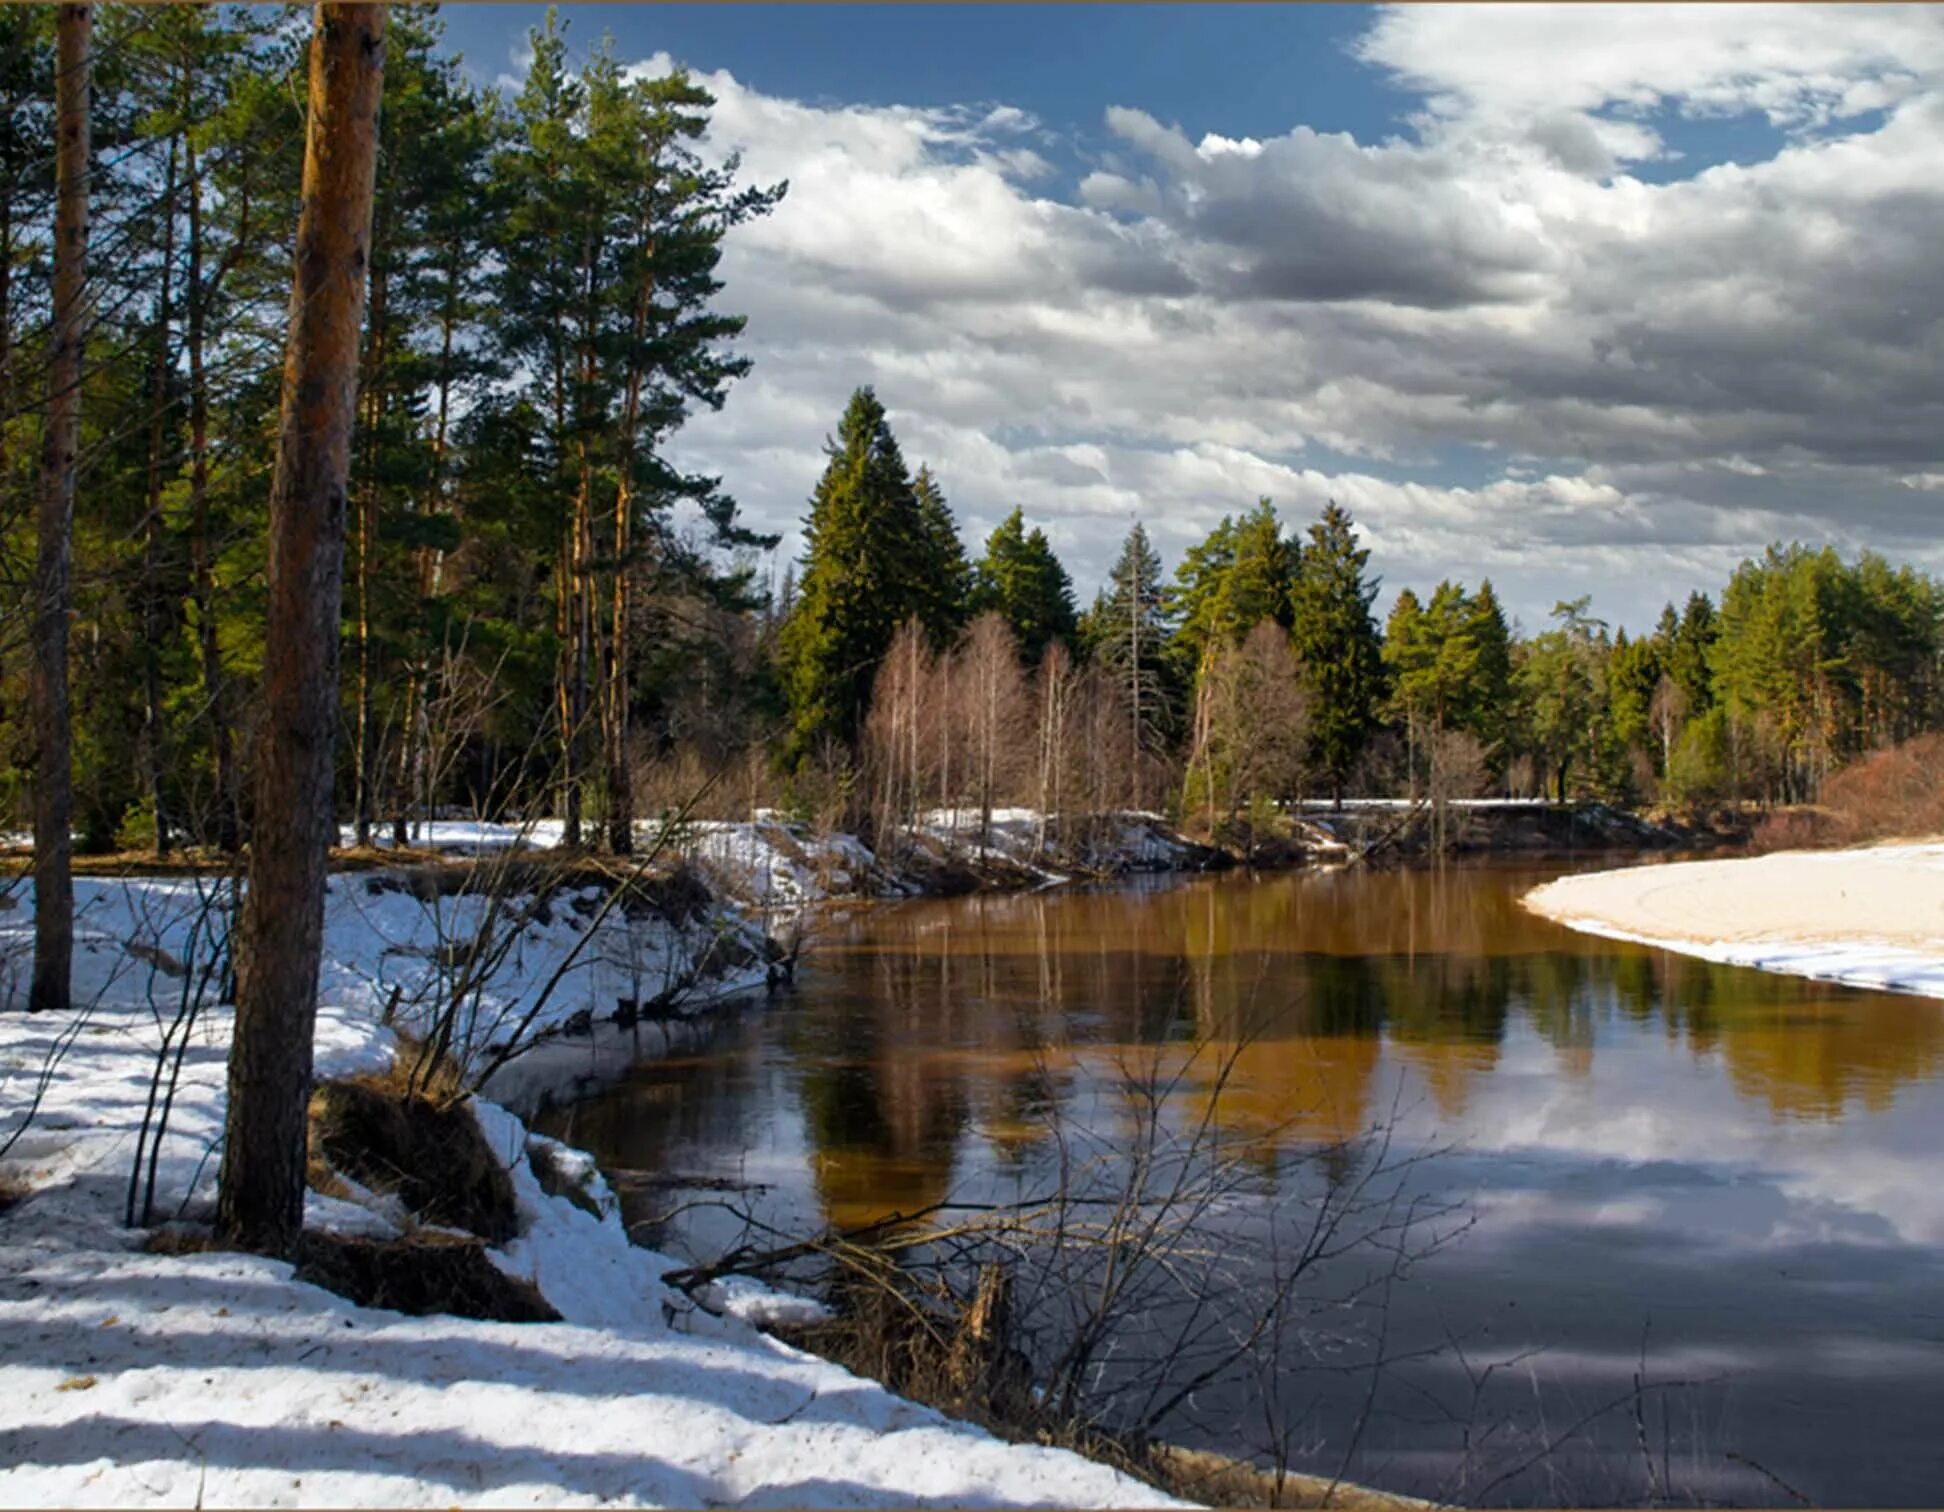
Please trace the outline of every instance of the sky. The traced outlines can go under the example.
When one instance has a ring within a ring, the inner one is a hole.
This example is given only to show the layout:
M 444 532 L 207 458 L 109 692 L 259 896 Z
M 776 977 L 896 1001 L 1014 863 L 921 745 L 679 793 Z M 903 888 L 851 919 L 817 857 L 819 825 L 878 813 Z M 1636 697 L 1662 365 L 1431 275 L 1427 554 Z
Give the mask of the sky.
M 1172 568 L 1187 545 L 1264 495 L 1298 528 L 1334 498 L 1355 517 L 1385 591 L 1490 577 L 1526 629 L 1542 627 L 1555 602 L 1591 594 L 1594 614 L 1637 628 L 1772 541 L 1796 540 L 1944 568 L 1944 6 L 1568 5 L 562 6 L 577 55 L 612 35 L 618 57 L 651 75 L 684 65 L 716 95 L 711 151 L 740 151 L 747 181 L 791 185 L 778 211 L 733 233 L 720 272 L 754 366 L 720 413 L 694 418 L 672 446 L 680 463 L 720 474 L 751 525 L 784 535 L 775 563 L 793 556 L 824 447 L 852 388 L 873 384 L 911 465 L 933 467 L 972 551 L 1015 505 L 1045 530 L 1088 600 L 1138 516 Z M 481 81 L 517 85 L 539 6 L 449 5 L 446 40 Z

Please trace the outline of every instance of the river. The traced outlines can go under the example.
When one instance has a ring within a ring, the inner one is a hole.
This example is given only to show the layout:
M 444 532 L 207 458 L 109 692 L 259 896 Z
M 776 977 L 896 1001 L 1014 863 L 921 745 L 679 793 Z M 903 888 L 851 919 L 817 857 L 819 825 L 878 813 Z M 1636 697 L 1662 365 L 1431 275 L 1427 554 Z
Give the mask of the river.
M 1557 1506 L 1647 1499 L 1855 1505 L 1935 1504 L 1944 1465 L 1944 1004 L 1730 968 L 1578 935 L 1524 913 L 1516 897 L 1561 867 L 1495 864 L 1434 869 L 1313 871 L 868 906 L 824 920 L 796 984 L 763 1004 L 719 1016 L 705 1046 L 681 1059 L 613 1068 L 539 1124 L 595 1152 L 658 1247 L 705 1259 L 743 1235 L 737 1205 L 785 1233 L 859 1224 L 949 1198 L 989 1200 L 1039 1192 L 1076 1135 L 1110 1146 L 1127 1137 L 1129 1081 L 1160 1069 L 1172 1103 L 1254 1153 L 1267 1204 L 1345 1190 L 1384 1159 L 1401 1166 L 1397 1189 L 1439 1209 L 1407 1238 L 1416 1262 L 1343 1309 L 1349 1255 L 1303 1283 L 1312 1311 L 1279 1348 L 1274 1378 L 1213 1384 L 1162 1425 L 1173 1438 L 1260 1459 L 1273 1440 L 1294 1468 L 1452 1500 Z M 1240 1298 L 1264 1273 L 1239 1261 L 1229 1274 Z

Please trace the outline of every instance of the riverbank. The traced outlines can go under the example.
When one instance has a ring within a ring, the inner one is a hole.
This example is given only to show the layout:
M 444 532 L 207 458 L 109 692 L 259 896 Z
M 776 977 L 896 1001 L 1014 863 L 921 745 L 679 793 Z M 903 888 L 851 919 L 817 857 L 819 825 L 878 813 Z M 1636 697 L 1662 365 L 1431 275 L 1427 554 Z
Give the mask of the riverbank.
M 64 1020 L 0 1012 L 0 1072 L 7 1086 L 0 1165 L 0 1503 L 437 1505 L 503 1501 L 656 1505 L 1166 1505 L 1154 1489 L 1065 1451 L 1004 1443 L 764 1335 L 753 1324 L 792 1302 L 761 1293 L 715 1296 L 710 1312 L 660 1282 L 675 1261 L 631 1244 L 611 1193 L 585 1156 L 534 1134 L 492 1101 L 472 1100 L 477 1131 L 506 1179 L 508 1231 L 488 1241 L 326 1168 L 307 1202 L 306 1227 L 338 1255 L 476 1255 L 498 1276 L 483 1318 L 364 1307 L 316 1284 L 330 1269 L 207 1250 L 231 1016 L 205 987 L 220 912 L 207 881 L 132 879 L 77 885 L 76 1013 Z M 720 996 L 762 981 L 764 961 L 720 946 L 750 933 L 746 918 L 695 898 L 685 911 L 604 909 L 599 890 L 587 887 L 533 910 L 498 900 L 512 926 L 503 973 L 463 996 L 459 1043 L 484 1054 L 545 981 L 564 981 L 537 1019 L 555 1025 L 653 983 L 688 976 L 694 990 Z M 352 872 L 331 878 L 316 1049 L 320 1079 L 384 1078 L 400 1050 L 399 1028 L 452 1003 L 453 942 L 479 939 L 488 901 Z M 156 1068 L 175 1071 L 168 1123 L 154 1160 L 155 1209 L 141 1228 L 123 1222 Z M 0 916 L 0 954 L 15 977 L 31 927 L 31 891 Z
M 1490 798 L 1451 800 L 1439 807 L 1423 800 L 1346 798 L 1339 807 L 1326 800 L 1305 801 L 1286 816 L 1287 833 L 1271 843 L 1268 853 L 1323 861 L 1361 857 L 1376 859 L 1415 859 L 1434 854 L 1544 856 L 1696 849 L 1746 840 L 1747 822 L 1737 816 L 1722 816 L 1710 821 L 1680 821 L 1664 816 L 1652 816 L 1602 803 L 1559 803 L 1545 800 Z
M 1944 841 L 1924 841 L 1820 852 L 1796 851 L 1749 857 L 1652 865 L 1561 878 L 1526 893 L 1523 902 L 1532 911 L 1578 931 L 1667 948 L 1713 961 L 1944 998 Z

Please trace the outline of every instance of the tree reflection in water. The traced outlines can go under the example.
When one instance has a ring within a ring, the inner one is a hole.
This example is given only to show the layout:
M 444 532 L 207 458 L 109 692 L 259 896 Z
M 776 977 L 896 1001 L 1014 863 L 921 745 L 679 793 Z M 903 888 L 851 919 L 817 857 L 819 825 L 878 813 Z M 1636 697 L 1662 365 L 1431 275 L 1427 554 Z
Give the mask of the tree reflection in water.
M 1944 1289 L 1944 1202 L 1928 1155 L 1944 1130 L 1944 1015 L 1932 1004 L 1725 967 L 1569 933 L 1522 912 L 1516 896 L 1547 873 L 1488 867 L 1197 879 L 1178 885 L 923 902 L 864 911 L 808 960 L 794 994 L 725 1024 L 716 1049 L 681 1066 L 639 1067 L 620 1085 L 552 1118 L 612 1165 L 703 1183 L 761 1173 L 766 1214 L 783 1227 L 850 1225 L 954 1196 L 1015 1197 L 1045 1177 L 1061 1124 L 1123 1139 L 1128 1066 L 1181 1073 L 1175 1117 L 1207 1102 L 1222 1135 L 1253 1146 L 1258 1171 L 1292 1193 L 1353 1178 L 1341 1141 L 1392 1119 L 1401 1148 L 1456 1147 L 1426 1189 L 1479 1201 L 1474 1236 L 1418 1274 L 1392 1319 L 1406 1345 L 1463 1337 L 1471 1363 L 1541 1349 L 1518 1375 L 1494 1377 L 1484 1406 L 1523 1417 L 1500 1441 L 1520 1445 L 1624 1388 L 1638 1367 L 1643 1325 L 1671 1375 L 1733 1375 L 1733 1385 L 1696 1392 L 1669 1424 L 1695 1493 L 1768 1502 L 1780 1494 L 1731 1449 L 1825 1500 L 1916 1500 L 1932 1422 L 1944 1415 L 1944 1351 L 1910 1337 Z M 1399 1376 L 1361 1440 L 1353 1473 L 1419 1492 L 1449 1485 L 1470 1378 L 1450 1356 Z M 1582 1497 L 1639 1491 L 1630 1424 L 1591 1429 L 1566 1474 Z M 1347 1441 L 1367 1384 L 1351 1372 L 1301 1381 L 1320 1467 Z M 722 1220 L 696 1211 L 668 1239 L 701 1258 L 736 1237 Z M 1532 1478 L 1494 1489 L 1492 1500 L 1554 1500 L 1567 1482 Z M 673 1190 L 649 1180 L 628 1197 L 636 1217 L 672 1206 Z M 1217 1080 L 1188 1058 L 1198 1042 L 1233 1065 Z M 1816 1342 L 1784 1346 L 1811 1318 Z

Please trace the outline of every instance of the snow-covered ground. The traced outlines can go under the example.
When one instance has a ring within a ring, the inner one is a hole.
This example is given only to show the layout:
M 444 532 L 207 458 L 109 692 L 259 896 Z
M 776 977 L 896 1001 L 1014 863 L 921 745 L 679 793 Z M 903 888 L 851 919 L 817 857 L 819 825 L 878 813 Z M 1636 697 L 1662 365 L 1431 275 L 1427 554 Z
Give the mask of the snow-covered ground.
M 750 821 L 689 820 L 671 829 L 662 847 L 695 867 L 718 892 L 766 915 L 783 914 L 832 899 L 918 891 L 921 884 L 886 864 L 857 836 L 825 830 L 771 811 L 758 811 Z M 1196 865 L 1197 849 L 1171 829 L 1162 815 L 1130 811 L 1086 821 L 1077 841 L 1032 808 L 999 808 L 986 826 L 977 809 L 937 809 L 918 815 L 912 837 L 939 859 L 973 863 L 999 861 L 1047 884 L 1068 880 L 1060 865 L 1111 872 L 1168 870 Z M 410 840 L 414 848 L 460 855 L 485 855 L 512 849 L 542 851 L 559 845 L 563 828 L 557 819 L 520 824 L 440 818 L 415 827 Z M 657 823 L 637 825 L 637 847 L 645 853 L 663 839 Z M 376 847 L 390 848 L 389 828 L 373 835 Z M 1048 863 L 1049 840 L 1053 851 L 1065 859 Z M 347 827 L 340 838 L 348 846 L 352 835 Z
M 1868 987 L 1944 997 L 1944 843 L 1926 842 L 1819 852 L 1781 852 L 1764 856 L 1646 866 L 1569 876 L 1533 889 L 1522 901 L 1535 912 L 1583 932 L 1671 949 L 1698 958 Z
M 659 1282 L 672 1260 L 629 1244 L 611 1195 L 586 1156 L 534 1135 L 501 1107 L 475 1102 L 482 1129 L 513 1178 L 521 1232 L 490 1257 L 505 1272 L 534 1282 L 564 1321 L 516 1325 L 365 1309 L 294 1278 L 291 1265 L 243 1255 L 148 1253 L 121 1220 L 136 1135 L 165 1029 L 209 949 L 210 914 L 192 881 L 80 882 L 75 1018 L 62 1022 L 18 1012 L 20 960 L 0 987 L 0 1133 L 0 1174 L 29 1192 L 0 1221 L 0 1505 L 613 1503 L 673 1505 L 1163 1505 L 1154 1490 L 1064 1451 L 1008 1445 L 760 1334 L 748 1322 L 804 1305 L 745 1285 L 717 1295 L 722 1317 L 694 1307 Z M 396 1047 L 383 1018 L 439 970 L 425 952 L 479 921 L 449 897 L 440 923 L 413 918 L 438 909 L 367 874 L 333 878 L 318 1033 L 320 1077 L 382 1068 Z M 157 1173 L 159 1217 L 206 1218 L 212 1198 L 230 1016 L 211 1003 L 193 1025 Z M 611 920 L 562 998 L 563 1010 L 593 1008 L 658 957 L 664 966 L 689 950 L 688 930 L 621 944 L 631 925 Z M 527 921 L 512 956 L 526 988 L 552 974 L 592 925 L 570 907 Z M 338 1232 L 389 1234 L 402 1222 L 398 1204 L 351 1186 L 351 1200 L 312 1196 L 308 1222 Z M 0 953 L 15 953 L 30 932 L 31 896 L 0 916 Z M 541 1189 L 536 1160 L 578 1188 L 587 1209 Z M 36 1118 L 21 1132 L 29 1100 L 45 1084 Z
M 807 825 L 764 811 L 751 821 L 690 820 L 671 827 L 664 843 L 660 824 L 647 822 L 636 825 L 636 846 L 645 855 L 660 845 L 663 854 L 695 864 L 716 888 L 746 905 L 769 910 L 786 910 L 867 889 L 877 862 L 868 847 L 849 834 L 820 832 Z M 539 852 L 559 847 L 565 829 L 559 820 L 537 820 L 520 823 L 444 818 L 413 825 L 408 837 L 413 849 L 465 856 L 485 856 L 512 850 Z M 392 849 L 391 829 L 373 833 L 374 848 Z M 347 825 L 340 830 L 340 844 L 350 846 L 353 833 Z

